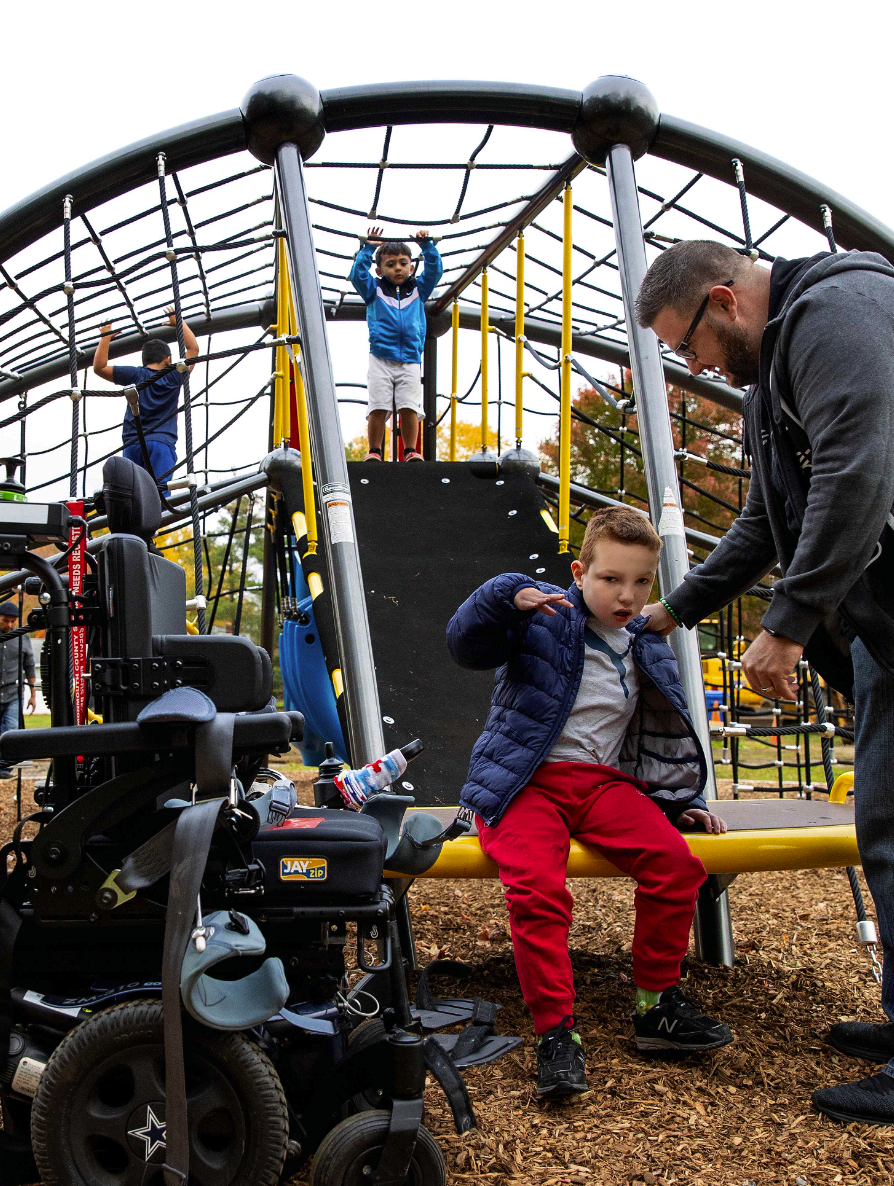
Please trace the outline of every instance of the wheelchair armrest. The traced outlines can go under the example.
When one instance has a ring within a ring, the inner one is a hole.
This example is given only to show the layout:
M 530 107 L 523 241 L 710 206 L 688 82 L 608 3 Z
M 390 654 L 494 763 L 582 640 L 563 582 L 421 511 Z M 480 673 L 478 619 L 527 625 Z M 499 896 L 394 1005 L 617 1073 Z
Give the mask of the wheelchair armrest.
M 120 753 L 151 753 L 190 750 L 194 745 L 194 727 L 177 724 L 140 725 L 136 722 L 84 725 L 6 731 L 0 739 L 0 759 L 12 763 L 28 759 L 67 757 L 82 754 L 90 756 L 113 756 Z M 233 751 L 287 752 L 296 724 L 291 715 L 282 713 L 236 715 L 234 723 Z

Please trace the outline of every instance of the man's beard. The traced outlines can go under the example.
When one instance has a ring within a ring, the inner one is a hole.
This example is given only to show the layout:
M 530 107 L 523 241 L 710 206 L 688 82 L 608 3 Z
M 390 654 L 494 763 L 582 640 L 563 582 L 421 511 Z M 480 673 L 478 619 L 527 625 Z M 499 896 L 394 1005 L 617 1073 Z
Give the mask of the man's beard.
M 723 369 L 730 375 L 731 386 L 744 387 L 758 382 L 760 377 L 760 358 L 759 349 L 755 352 L 744 329 L 721 324 L 711 324 L 712 328 L 724 353 L 725 365 Z

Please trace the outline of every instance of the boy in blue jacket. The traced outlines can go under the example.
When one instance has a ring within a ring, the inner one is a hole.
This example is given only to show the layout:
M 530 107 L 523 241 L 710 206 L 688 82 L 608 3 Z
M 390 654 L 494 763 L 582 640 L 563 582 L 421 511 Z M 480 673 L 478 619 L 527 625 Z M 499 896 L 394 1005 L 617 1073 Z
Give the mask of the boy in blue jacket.
M 405 461 L 422 461 L 422 456 L 416 449 L 419 421 L 424 416 L 421 391 L 421 357 L 426 334 L 425 303 L 441 278 L 443 267 L 437 248 L 425 230 L 419 230 L 414 238 L 420 247 L 424 270 L 418 279 L 409 246 L 403 241 L 382 241 L 382 228 L 372 227 L 354 261 L 350 274 L 350 280 L 366 305 L 370 344 L 368 379 L 368 451 L 365 460 L 381 460 L 387 420 L 394 406 L 399 413 Z M 376 278 L 370 274 L 374 255 Z M 374 241 L 380 244 L 374 254 Z
M 499 668 L 485 731 L 475 744 L 460 802 L 477 813 L 481 849 L 497 863 L 508 903 L 515 960 L 522 992 L 533 1017 L 538 1043 L 538 1095 L 558 1096 L 587 1090 L 583 1050 L 573 1015 L 575 995 L 568 945 L 573 900 L 566 887 L 566 868 L 571 836 L 594 848 L 637 882 L 632 957 L 636 993 L 633 1023 L 637 1046 L 645 1051 L 717 1049 L 733 1040 L 729 1027 L 698 1012 L 677 986 L 699 889 L 707 874 L 674 825 L 698 825 L 715 834 L 727 830 L 702 799 L 707 763 L 690 718 L 672 649 L 639 616 L 654 582 L 661 542 L 647 518 L 631 508 L 612 508 L 591 515 L 568 592 L 519 574 L 502 574 L 479 588 L 457 611 L 447 628 L 449 651 L 458 664 L 478 669 Z

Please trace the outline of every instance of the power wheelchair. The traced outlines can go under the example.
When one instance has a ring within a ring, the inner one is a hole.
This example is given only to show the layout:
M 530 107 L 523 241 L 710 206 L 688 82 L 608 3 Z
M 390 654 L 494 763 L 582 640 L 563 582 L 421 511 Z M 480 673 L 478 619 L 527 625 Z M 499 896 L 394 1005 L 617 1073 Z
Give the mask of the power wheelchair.
M 387 793 L 371 799 L 360 812 L 344 811 L 333 781 L 342 764 L 328 758 L 315 785 L 315 808 L 299 806 L 292 784 L 266 769 L 267 754 L 284 754 L 301 736 L 303 717 L 274 709 L 271 659 L 244 636 L 187 634 L 185 573 L 153 548 L 162 508 L 148 474 L 119 457 L 104 467 L 102 496 L 110 533 L 91 541 L 82 592 L 75 594 L 35 545 L 80 543 L 67 504 L 0 503 L 0 566 L 30 570 L 42 604 L 28 624 L 46 629 L 44 684 L 52 710 L 52 727 L 7 731 L 0 742 L 4 762 L 50 758 L 49 776 L 37 790 L 36 837 L 25 839 L 20 824 L 0 863 L 0 1186 L 40 1180 L 49 1186 L 185 1186 L 273 1186 L 312 1157 L 313 1186 L 433 1186 L 444 1181 L 444 1159 L 422 1123 L 426 1071 L 443 1086 L 460 1133 L 476 1123 L 460 1067 L 496 1058 L 518 1042 L 494 1034 L 495 1006 L 480 1000 L 432 997 L 430 975 L 464 973 L 449 960 L 423 971 L 415 1003 L 408 996 L 407 970 L 414 960 L 405 891 L 465 822 L 447 828 L 423 812 L 401 819 L 411 798 Z M 73 718 L 71 639 L 78 628 L 85 632 L 89 702 L 101 723 L 77 724 Z M 345 953 L 349 923 L 356 927 L 356 962 L 364 978 L 348 988 Z M 469 1021 L 459 1035 L 429 1032 Z

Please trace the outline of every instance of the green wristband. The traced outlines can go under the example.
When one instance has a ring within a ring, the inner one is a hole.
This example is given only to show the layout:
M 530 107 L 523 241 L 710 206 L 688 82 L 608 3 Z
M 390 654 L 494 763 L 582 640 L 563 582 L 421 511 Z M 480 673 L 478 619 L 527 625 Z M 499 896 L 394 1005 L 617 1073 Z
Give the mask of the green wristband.
M 683 623 L 677 614 L 665 598 L 661 597 L 658 601 L 663 605 L 677 625 L 682 628 L 685 628 Z

